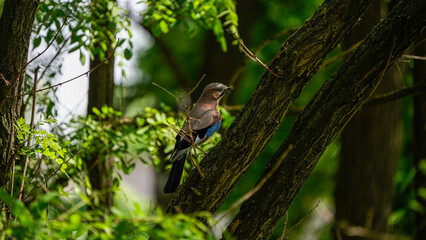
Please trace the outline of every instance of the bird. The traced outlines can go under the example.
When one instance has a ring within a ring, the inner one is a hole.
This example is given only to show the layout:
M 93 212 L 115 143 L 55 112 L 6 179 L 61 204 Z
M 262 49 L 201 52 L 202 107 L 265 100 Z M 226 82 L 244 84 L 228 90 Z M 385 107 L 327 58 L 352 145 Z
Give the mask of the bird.
M 180 131 L 175 138 L 176 142 L 170 158 L 173 163 L 166 183 L 164 189 L 164 193 L 174 193 L 179 186 L 182 175 L 187 155 L 190 151 L 192 146 L 192 140 L 196 146 L 197 145 L 201 144 L 207 140 L 211 136 L 220 129 L 222 121 L 222 117 L 218 110 L 219 100 L 226 94 L 230 94 L 231 88 L 221 83 L 210 83 L 204 88 L 200 97 L 188 114 L 188 117 L 183 124 Z M 189 135 L 191 130 L 192 139 L 190 135 Z

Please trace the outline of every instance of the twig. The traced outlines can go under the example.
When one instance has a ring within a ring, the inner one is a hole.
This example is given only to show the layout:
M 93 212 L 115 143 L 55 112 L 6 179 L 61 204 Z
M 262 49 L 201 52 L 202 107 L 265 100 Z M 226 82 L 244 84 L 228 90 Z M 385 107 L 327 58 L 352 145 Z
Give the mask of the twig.
M 271 37 L 262 42 L 254 51 L 253 50 L 254 54 L 256 54 L 261 50 L 267 45 L 274 40 L 280 37 L 285 36 L 285 35 L 294 33 L 298 28 L 297 26 L 297 28 L 287 29 L 277 33 Z
M 324 62 L 320 68 L 320 70 L 321 70 L 327 67 L 341 58 L 345 56 L 350 53 L 361 44 L 363 40 L 361 40 L 354 44 L 344 51 L 337 55 L 331 58 Z
M 197 83 L 195 87 L 183 96 L 190 96 L 188 95 L 192 94 L 193 91 L 197 88 L 198 88 L 199 84 L 203 81 L 206 76 L 204 73 L 203 75 Z
M 285 225 L 284 226 L 282 234 L 278 240 L 283 240 L 285 237 L 286 231 L 288 220 L 288 211 L 286 211 Z
M 407 96 L 419 93 L 426 91 L 426 84 L 422 83 L 420 83 L 413 86 L 404 88 L 386 93 L 381 95 L 375 96 L 375 97 L 368 100 L 364 105 L 365 106 L 374 106 L 379 104 L 386 103 L 392 101 L 394 101 Z
M 275 39 L 286 35 L 294 32 L 298 29 L 296 28 L 292 28 L 294 29 L 287 29 L 280 32 L 267 39 L 260 44 L 253 52 L 256 55 L 266 46 Z M 234 85 L 238 78 L 243 74 L 244 70 L 247 66 L 250 61 L 249 59 L 246 59 L 243 64 L 243 66 L 239 67 L 235 72 L 228 83 L 230 86 Z M 225 102 L 225 104 L 228 97 L 229 96 L 225 96 L 223 102 Z
M 49 62 L 44 69 L 40 77 L 40 79 L 42 79 L 48 69 L 49 69 L 51 65 L 57 57 L 58 57 L 62 50 L 65 46 L 68 41 L 71 37 L 70 35 L 67 39 L 65 39 L 62 45 L 58 50 L 57 52 Z
M 38 174 L 41 168 L 41 164 L 44 157 L 44 155 L 41 156 L 36 168 L 35 169 L 31 177 L 30 182 L 32 182 L 32 181 L 37 174 L 37 172 Z
M 390 60 L 392 56 L 393 50 L 395 45 L 395 41 L 394 40 L 392 48 L 389 55 L 386 65 L 383 71 L 381 76 L 371 92 L 369 94 L 367 98 L 367 99 L 371 97 L 371 96 L 375 91 L 383 78 L 390 64 Z M 332 139 L 330 142 L 330 143 L 332 142 L 338 137 L 349 122 L 355 115 L 359 110 L 365 103 L 368 100 L 366 100 L 360 104 L 351 115 L 348 119 L 343 125 L 337 134 Z M 396 61 L 397 59 L 393 60 Z
M 8 80 L 7 81 L 2 73 L 0 73 L 0 76 L 1 78 L 6 84 L 8 86 L 11 84 Z
M 319 200 L 314 207 L 309 211 L 307 215 L 306 215 L 301 219 L 293 226 L 287 231 L 285 232 L 286 234 L 290 232 L 297 227 L 309 216 L 311 215 L 309 214 L 313 214 L 312 213 L 318 206 L 320 202 Z
M 13 87 L 13 85 L 20 77 L 26 70 L 26 67 L 32 62 L 46 52 L 50 47 L 56 39 L 58 35 L 62 30 L 62 29 L 67 21 L 65 16 L 64 21 L 60 28 L 56 33 L 53 38 L 48 45 L 43 51 L 33 58 L 23 65 L 20 69 L 16 77 L 10 85 L 10 86 L 7 92 L 6 96 L 2 101 L 0 105 L 0 109 L 4 107 L 3 106 L 5 102 L 9 97 L 9 95 Z M 3 75 L 2 75 L 4 80 L 8 82 L 6 79 L 5 80 Z
M 39 53 L 33 58 L 24 65 L 22 69 L 26 69 L 26 67 L 36 59 L 45 53 L 51 46 L 57 38 L 57 37 L 62 30 L 65 25 L 67 22 L 67 17 L 65 17 L 63 23 L 58 31 L 57 31 L 52 39 L 48 45 L 43 51 Z
M 422 56 L 410 55 L 402 55 L 402 59 L 410 59 L 421 60 L 426 61 L 426 57 Z
M 29 154 L 27 154 L 25 159 L 25 163 L 23 171 L 23 175 L 21 183 L 20 191 L 18 195 L 18 199 L 20 202 L 22 198 L 22 194 L 24 190 L 24 186 L 27 168 L 29 163 Z M 36 93 L 33 94 L 33 103 L 31 116 L 30 127 L 30 131 L 32 131 L 34 127 L 34 122 L 36 106 Z M 40 68 L 41 67 L 37 66 L 34 71 L 34 80 L 33 91 L 36 92 L 37 88 L 38 74 L 38 72 Z M 27 143 L 27 147 L 30 148 L 31 144 L 31 135 Z
M 85 201 L 80 201 L 79 203 L 75 204 L 69 209 L 65 212 L 59 216 L 58 216 L 57 220 L 60 221 L 64 221 L 68 215 L 69 215 L 73 213 L 86 204 Z
M 273 75 L 278 78 L 283 78 L 283 76 L 275 73 L 254 54 L 246 47 L 241 39 L 234 36 L 239 42 L 239 46 L 240 48 L 246 55 L 248 57 L 252 60 L 259 63 L 260 64 L 269 72 Z
M 198 163 L 198 156 L 195 141 L 192 134 L 191 134 L 190 135 L 192 148 L 194 149 L 195 161 L 196 166 L 197 170 L 203 179 L 205 179 L 205 176 L 203 172 L 202 172 Z M 189 130 L 190 133 L 192 133 L 192 131 L 190 121 L 192 120 L 196 120 L 198 119 L 194 119 L 188 116 L 188 112 L 187 114 L 188 118 L 186 119 L 188 120 L 187 122 Z
M 219 221 L 234 209 L 240 205 L 247 200 L 254 194 L 259 190 L 260 190 L 263 185 L 269 180 L 287 156 L 289 152 L 293 149 L 293 145 L 290 144 L 284 153 L 283 153 L 275 164 L 270 171 L 266 174 L 264 178 L 262 178 L 254 188 L 250 191 L 244 195 L 231 205 L 228 209 L 224 211 L 222 215 L 218 220 Z
M 191 160 L 192 164 L 193 163 L 201 177 L 204 179 L 205 179 L 205 175 L 204 174 L 201 170 L 197 161 L 198 160 L 195 160 L 193 159 L 191 153 L 189 156 Z
M 185 133 L 187 132 L 185 131 L 181 128 L 179 126 L 180 130 L 179 130 L 172 124 L 166 119 L 166 121 L 169 125 L 175 132 L 175 133 L 179 135 L 187 141 L 190 142 L 190 140 L 186 137 L 190 134 Z
M 182 98 L 189 95 L 198 87 L 201 82 L 205 77 L 205 73 L 198 82 L 196 86 L 181 98 L 182 97 L 178 97 L 163 87 L 158 84 L 154 82 L 152 84 L 158 87 L 167 93 L 175 98 L 182 106 L 186 111 L 185 114 L 187 118 L 184 124 L 186 123 L 188 127 L 188 131 L 190 134 L 186 133 L 186 131 L 181 128 L 180 129 L 182 130 L 178 131 L 177 132 L 177 128 L 167 121 L 168 123 L 173 129 L 178 134 L 183 137 L 186 141 L 191 143 L 193 150 L 194 148 L 194 154 L 196 159 L 197 160 L 192 162 L 196 165 L 197 170 L 202 178 L 205 178 L 205 176 L 200 167 L 199 168 L 198 159 L 197 149 L 193 136 L 191 126 L 191 121 L 198 120 L 198 119 L 191 118 L 189 115 L 189 107 L 184 104 L 183 105 Z M 185 134 L 182 133 L 183 130 Z
M 39 188 L 46 184 L 49 179 L 50 181 L 50 178 L 54 176 L 61 168 L 63 164 L 67 164 L 74 156 L 80 153 L 81 149 L 80 149 L 74 153 L 74 154 L 69 157 L 67 161 L 59 166 L 60 167 L 56 169 L 50 176 L 46 178 L 44 182 L 39 186 Z M 23 198 L 23 202 L 25 200 L 32 195 L 32 194 L 36 188 L 33 188 L 31 192 Z
M 182 107 L 186 109 L 186 105 L 182 102 L 181 98 L 178 97 L 163 87 L 158 84 L 154 82 L 152 82 L 152 84 L 158 87 L 175 98 L 179 103 Z
M 75 80 L 83 76 L 87 75 L 99 67 L 107 61 L 108 61 L 109 58 L 113 56 L 118 45 L 117 45 L 109 55 L 97 65 L 91 69 L 77 76 L 70 79 L 54 85 L 45 88 L 39 89 L 36 91 L 29 92 L 21 94 L 11 96 L 7 96 L 6 98 L 10 98 L 23 96 L 35 93 L 36 92 L 44 91 L 50 89 L 54 88 Z M 119 40 L 120 39 L 116 40 L 119 41 Z

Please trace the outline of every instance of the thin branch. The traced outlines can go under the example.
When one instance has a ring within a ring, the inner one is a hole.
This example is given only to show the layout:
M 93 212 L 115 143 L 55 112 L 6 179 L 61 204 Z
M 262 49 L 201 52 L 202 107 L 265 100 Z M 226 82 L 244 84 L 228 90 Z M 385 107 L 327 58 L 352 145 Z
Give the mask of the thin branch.
M 118 46 L 118 44 L 109 55 L 97 65 L 91 69 L 77 76 L 70 79 L 57 84 L 53 85 L 49 87 L 43 88 L 36 91 L 29 92 L 21 94 L 10 96 L 5 97 L 7 98 L 11 98 L 23 96 L 35 93 L 36 92 L 44 91 L 50 89 L 54 88 L 75 80 L 83 76 L 87 75 L 98 68 L 103 64 L 110 58 L 114 55 L 115 51 Z M 118 38 L 117 43 L 119 40 Z
M 284 226 L 282 236 L 281 234 L 280 238 L 277 239 L 279 240 L 283 240 L 285 237 L 287 224 L 288 222 L 288 211 L 286 211 L 285 225 Z
M 256 54 L 271 42 L 276 39 L 283 36 L 294 33 L 298 28 L 297 26 L 297 28 L 287 29 L 277 33 L 264 41 L 252 52 L 255 54 Z
M 241 39 L 242 38 L 237 38 L 234 34 L 235 39 L 237 39 L 238 40 L 240 49 L 245 53 L 247 57 L 248 57 L 252 60 L 259 63 L 260 64 L 269 72 L 273 75 L 278 78 L 283 78 L 283 76 L 274 72 L 265 64 L 254 54 L 247 48 Z
M 374 97 L 368 100 L 366 104 L 363 105 L 365 106 L 374 106 L 380 104 L 391 102 L 407 96 L 417 94 L 426 91 L 426 84 L 424 83 L 420 83 L 409 87 L 408 87 L 393 91 L 380 95 Z
M 203 75 L 197 83 L 195 87 L 183 96 L 187 97 L 185 96 L 190 96 L 195 89 L 198 88 L 199 84 L 203 81 L 206 76 L 204 73 Z
M 182 102 L 181 98 L 178 97 L 163 87 L 158 84 L 154 82 L 152 82 L 152 84 L 158 87 L 175 98 L 176 100 L 177 98 L 177 100 L 182 107 L 186 109 L 186 105 Z
M 300 225 L 307 217 L 311 215 L 313 211 L 317 208 L 320 202 L 319 200 L 314 207 L 301 219 L 293 226 L 287 231 L 286 230 L 286 234 L 291 232 L 294 229 Z
M 183 98 L 189 95 L 198 87 L 201 82 L 205 77 L 205 73 L 198 82 L 196 86 L 185 95 L 181 97 L 178 97 L 163 87 L 158 84 L 154 82 L 152 84 L 158 87 L 172 96 L 184 107 L 186 111 L 185 114 L 187 118 L 184 124 L 187 123 L 188 128 L 188 132 L 191 134 L 186 133 L 186 131 L 181 128 L 180 127 L 180 131 L 177 131 L 177 128 L 167 121 L 170 126 L 180 135 L 188 142 L 190 142 L 194 150 L 194 154 L 197 161 L 193 161 L 193 162 L 196 166 L 197 170 L 202 178 L 205 178 L 205 176 L 200 167 L 199 168 L 198 159 L 197 148 L 193 136 L 190 122 L 194 120 L 199 120 L 197 119 L 191 118 L 189 115 L 189 106 L 187 106 L 182 102 L 182 98 Z M 191 154 L 190 152 L 190 156 L 191 158 Z M 190 139 L 187 138 L 189 137 Z
M 72 158 L 81 152 L 81 149 L 80 149 L 74 153 L 74 154 L 69 157 L 67 161 L 66 161 L 62 164 L 48 177 L 45 180 L 38 188 L 33 188 L 31 192 L 26 195 L 23 199 L 24 202 L 28 197 L 30 197 L 31 196 L 35 189 L 37 189 L 41 187 L 45 187 L 43 186 L 46 185 L 47 181 L 55 175 L 61 168 L 63 164 L 67 164 Z
M 422 56 L 410 55 L 404 55 L 403 54 L 402 59 L 410 59 L 419 60 L 426 61 L 426 57 Z
M 395 44 L 395 39 L 391 50 L 385 67 L 379 80 L 372 90 L 367 98 L 367 99 L 371 97 L 371 96 L 375 91 L 381 82 L 387 70 L 391 63 L 391 59 L 393 51 Z M 351 115 L 348 119 L 343 125 L 339 131 L 335 136 L 330 142 L 332 142 L 338 137 L 349 122 L 355 115 L 359 110 L 366 102 L 365 100 L 364 102 L 359 105 Z M 396 61 L 398 59 L 395 59 L 392 63 Z
M 34 122 L 36 107 L 36 95 L 38 76 L 38 72 L 40 68 L 41 67 L 37 66 L 34 71 L 34 82 L 33 89 L 34 93 L 33 97 L 32 114 L 31 112 L 30 130 L 31 132 L 34 128 Z M 22 194 L 24 190 L 24 186 L 27 168 L 29 163 L 29 154 L 27 154 L 25 159 L 25 163 L 23 171 L 23 175 L 21 183 L 20 191 L 18 195 L 18 199 L 20 202 L 22 198 Z M 31 135 L 27 143 L 27 147 L 30 148 L 31 146 Z
M 50 47 L 56 39 L 59 34 L 67 21 L 67 16 L 66 18 L 65 16 L 64 21 L 60 28 L 56 33 L 53 38 L 48 45 L 43 51 L 33 58 L 23 65 L 20 69 L 16 77 L 10 85 L 9 83 L 10 86 L 7 92 L 6 96 L 3 100 L 0 105 L 0 109 L 4 107 L 3 106 L 5 102 L 9 97 L 9 95 L 13 87 L 13 85 L 20 77 L 26 70 L 26 67 L 32 62 L 46 52 Z M 5 79 L 4 78 L 4 77 L 1 73 L 1 75 L 6 82 L 9 82 Z
M 40 77 L 40 79 L 42 79 L 46 72 L 50 67 L 51 65 L 54 61 L 60 54 L 63 48 L 64 48 L 71 37 L 70 35 L 67 39 L 65 39 L 61 47 L 60 47 L 56 53 L 46 66 L 43 71 Z
M 293 145 L 289 145 L 287 149 L 280 157 L 276 163 L 270 171 L 266 174 L 264 178 L 262 178 L 254 188 L 250 191 L 244 195 L 231 205 L 228 209 L 224 211 L 222 215 L 218 220 L 218 221 L 222 220 L 225 216 L 239 206 L 248 199 L 259 190 L 261 189 L 261 188 L 269 179 L 275 172 L 277 170 L 288 154 L 293 148 Z
M 59 30 L 57 31 L 52 39 L 48 45 L 43 51 L 39 53 L 33 58 L 24 65 L 22 69 L 26 69 L 27 66 L 35 60 L 46 52 L 52 45 L 57 38 L 59 34 L 60 33 L 67 22 L 67 18 L 65 17 L 63 22 Z
M 256 55 L 266 46 L 271 42 L 277 38 L 290 34 L 296 31 L 299 28 L 294 28 L 292 29 L 287 29 L 280 32 L 267 39 L 260 44 L 253 52 Z M 244 60 L 243 65 L 238 68 L 237 69 L 232 76 L 228 83 L 229 86 L 233 86 L 236 82 L 241 76 L 244 72 L 245 69 L 250 61 L 250 58 Z M 227 102 L 228 96 L 225 96 L 223 100 L 221 100 L 225 103 Z
M 2 73 L 0 73 L 0 76 L 1 78 L 6 84 L 8 86 L 11 84 L 8 80 L 7 81 Z
M 361 44 L 363 40 L 361 40 L 354 44 L 344 51 L 337 55 L 325 61 L 324 62 L 320 68 L 320 70 L 321 70 L 327 67 L 338 60 L 342 58 L 353 51 L 354 50 Z

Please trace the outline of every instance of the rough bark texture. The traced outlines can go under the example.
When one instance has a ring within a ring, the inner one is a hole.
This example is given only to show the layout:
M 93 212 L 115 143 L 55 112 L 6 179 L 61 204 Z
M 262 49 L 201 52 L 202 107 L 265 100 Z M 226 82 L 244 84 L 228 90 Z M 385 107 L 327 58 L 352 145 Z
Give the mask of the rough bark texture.
M 114 196 L 112 191 L 113 181 L 112 177 L 113 165 L 113 159 L 105 152 L 99 152 L 95 148 L 94 151 L 89 158 L 86 159 L 86 163 L 88 168 L 88 174 L 92 189 L 100 193 L 99 198 L 101 206 L 108 208 L 113 207 L 113 200 Z M 114 55 L 106 62 L 90 73 L 89 78 L 88 104 L 87 109 L 88 115 L 94 115 L 92 110 L 94 107 L 101 109 L 104 104 L 113 108 L 114 86 Z M 101 63 L 105 59 L 100 59 L 100 55 L 95 55 L 95 58 L 90 60 L 90 70 Z M 108 56 L 113 53 L 112 42 L 108 41 L 106 44 L 108 48 L 104 56 Z M 107 29 L 111 24 L 106 19 L 102 26 Z M 97 47 L 101 48 L 101 45 L 95 45 L 95 49 Z M 106 12 L 102 16 L 109 16 Z M 105 11 L 108 11 L 105 6 Z
M 0 188 L 2 188 L 7 184 L 9 177 L 9 171 L 12 159 L 11 158 L 15 141 L 16 130 L 14 124 L 21 114 L 22 97 L 4 99 L 8 96 L 15 95 L 23 93 L 25 71 L 22 71 L 20 76 L 21 67 L 25 65 L 27 58 L 31 32 L 38 3 L 38 1 L 32 0 L 5 0 L 3 11 L 0 21 L 0 73 L 11 85 L 7 84 L 1 76 L 0 79 L 0 177 Z
M 353 236 L 348 236 L 345 227 L 339 226 L 339 222 L 344 225 L 361 226 L 378 233 L 385 233 L 388 229 L 387 221 L 392 211 L 394 184 L 394 178 L 396 171 L 402 139 L 402 129 L 400 101 L 393 101 L 383 104 L 364 108 L 358 113 L 353 118 L 342 133 L 342 144 L 340 162 L 337 175 L 335 193 L 336 215 L 336 230 L 340 236 L 336 239 L 366 239 L 365 237 Z M 366 11 L 360 24 L 347 35 L 344 41 L 346 46 L 351 46 L 365 37 L 372 28 L 386 12 L 386 1 L 374 1 Z M 403 86 L 403 73 L 399 71 L 404 67 L 392 66 L 386 73 L 372 97 L 399 89 Z
M 420 194 L 426 187 L 426 172 L 420 168 L 421 162 L 425 163 L 426 155 L 426 95 L 424 91 L 423 93 L 414 97 L 414 115 L 413 124 L 414 146 L 414 160 L 416 167 L 415 183 L 416 199 L 426 210 L 426 196 Z M 416 85 L 421 83 L 426 84 L 426 61 L 414 60 L 413 78 Z M 422 213 L 418 212 L 416 216 L 416 233 L 417 239 L 426 239 L 426 213 Z M 414 54 L 417 56 L 426 56 L 426 43 L 424 42 L 415 48 Z M 426 34 L 423 34 L 423 40 Z
M 256 89 L 240 114 L 227 131 L 226 136 L 218 145 L 207 154 L 200 166 L 206 178 L 202 178 L 197 171 L 192 171 L 186 182 L 179 188 L 167 210 L 172 213 L 176 207 L 187 213 L 206 210 L 213 212 L 221 205 L 241 177 L 246 171 L 264 148 L 279 126 L 286 113 L 306 84 L 318 70 L 327 54 L 339 43 L 345 32 L 347 32 L 360 16 L 371 0 L 352 1 L 342 0 L 326 0 L 313 16 L 286 41 L 284 49 L 277 54 L 269 68 L 285 77 L 279 79 L 266 71 L 262 76 Z
M 324 151 L 345 124 L 366 100 L 377 84 L 388 63 L 393 63 L 419 34 L 425 28 L 426 20 L 426 2 L 413 0 L 400 2 L 385 20 L 380 22 L 367 37 L 366 39 L 342 65 L 335 75 L 328 81 L 324 85 L 304 110 L 296 121 L 290 133 L 267 166 L 263 174 L 264 177 L 282 156 L 289 146 L 293 144 L 293 148 L 276 171 L 266 182 L 261 189 L 242 205 L 240 210 L 228 229 L 238 239 L 266 239 L 270 236 L 278 221 L 283 215 L 306 180 Z

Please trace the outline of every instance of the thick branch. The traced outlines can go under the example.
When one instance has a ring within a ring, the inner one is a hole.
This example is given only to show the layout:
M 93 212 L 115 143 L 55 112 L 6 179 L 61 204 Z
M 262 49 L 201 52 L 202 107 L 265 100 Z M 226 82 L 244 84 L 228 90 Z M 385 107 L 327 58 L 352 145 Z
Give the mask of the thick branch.
M 241 206 L 240 211 L 231 224 L 235 236 L 239 239 L 266 239 L 272 232 L 278 221 L 283 215 L 306 180 L 322 154 L 326 148 L 345 125 L 372 93 L 389 65 L 397 60 L 419 34 L 426 24 L 426 1 L 406 0 L 399 3 L 386 19 L 380 22 L 367 37 L 366 39 L 342 65 L 338 71 L 320 90 L 300 115 L 290 133 L 265 169 L 263 175 L 267 174 L 291 143 L 294 147 L 280 167 L 260 190 Z
M 183 212 L 188 213 L 205 210 L 213 212 L 218 209 L 241 177 L 259 155 L 278 128 L 285 115 L 303 88 L 318 70 L 327 54 L 339 43 L 345 32 L 349 30 L 357 20 L 371 0 L 326 0 L 313 16 L 289 38 L 285 45 L 284 51 L 280 51 L 269 67 L 273 71 L 285 76 L 280 80 L 267 72 L 263 74 L 257 87 L 252 96 L 238 117 L 227 131 L 227 139 L 220 142 L 205 158 L 200 165 L 201 169 L 206 175 L 205 179 L 201 178 L 197 171 L 192 171 L 185 184 L 180 187 L 168 208 L 168 212 L 174 212 L 176 207 L 180 208 Z

